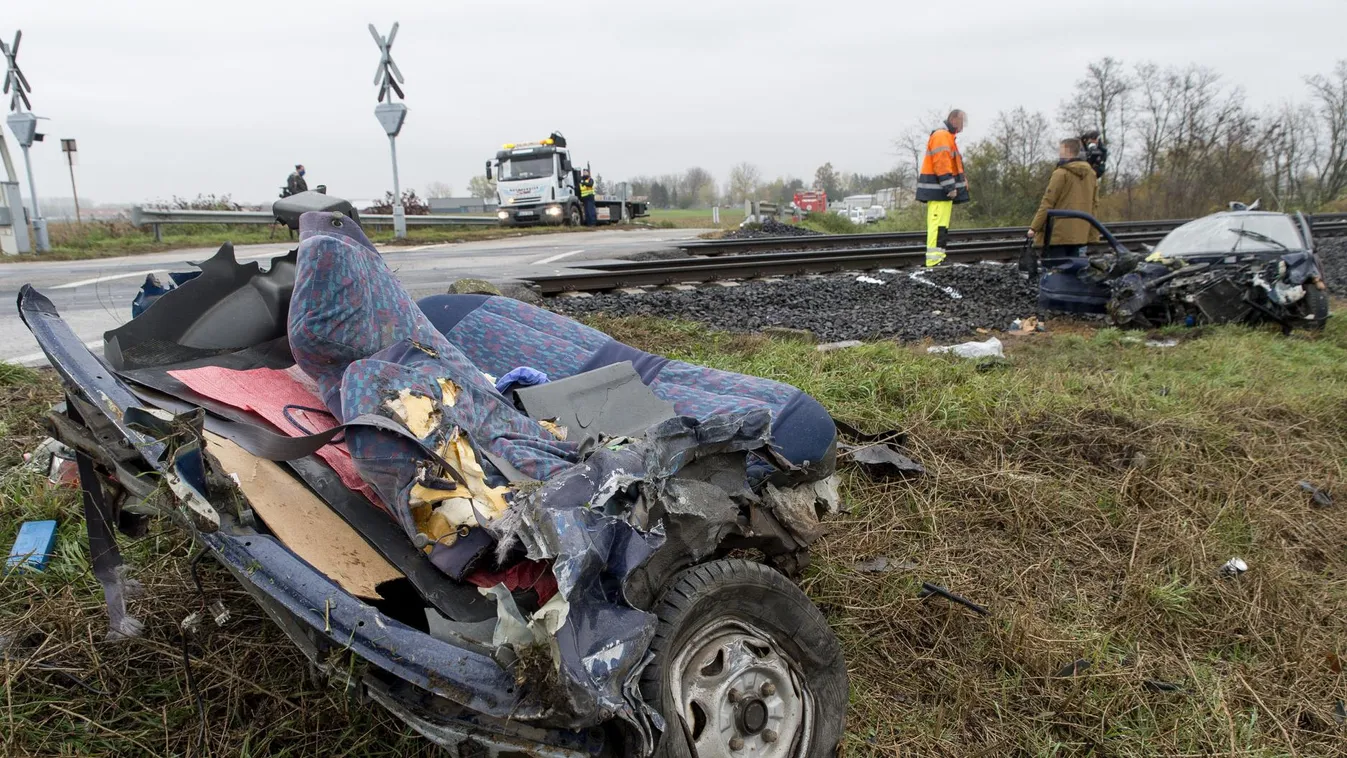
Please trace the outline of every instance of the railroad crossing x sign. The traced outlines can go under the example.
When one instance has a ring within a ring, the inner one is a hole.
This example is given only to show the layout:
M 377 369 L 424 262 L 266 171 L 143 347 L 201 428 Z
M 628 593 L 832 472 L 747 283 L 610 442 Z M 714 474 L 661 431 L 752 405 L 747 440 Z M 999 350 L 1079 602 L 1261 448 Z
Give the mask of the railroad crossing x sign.
M 381 52 L 381 57 L 373 82 L 380 87 L 378 101 L 382 102 L 387 98 L 391 102 L 390 88 L 400 98 L 405 98 L 403 91 L 399 86 L 404 80 L 398 68 L 391 58 L 391 49 L 400 25 L 395 21 L 386 39 L 379 34 L 373 24 L 369 24 L 369 30 Z
M 21 31 L 17 31 L 12 46 L 8 46 L 0 40 L 0 53 L 6 58 L 7 68 L 2 92 L 11 96 L 11 110 L 15 112 L 21 111 L 25 107 L 31 111 L 31 105 L 27 93 L 31 92 L 31 88 L 18 66 L 16 60 L 21 40 Z

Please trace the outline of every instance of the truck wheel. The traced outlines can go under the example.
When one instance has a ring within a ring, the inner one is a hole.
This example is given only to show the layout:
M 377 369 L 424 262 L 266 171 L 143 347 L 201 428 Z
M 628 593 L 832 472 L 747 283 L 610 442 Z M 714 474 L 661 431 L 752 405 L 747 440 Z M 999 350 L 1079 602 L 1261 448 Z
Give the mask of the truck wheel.
M 572 205 L 569 210 L 566 223 L 568 226 L 575 227 L 581 226 L 583 221 L 581 212 L 578 206 Z
M 764 565 L 736 559 L 717 561 L 694 567 L 675 577 L 654 609 L 659 621 L 651 649 L 656 661 L 642 674 L 642 697 L 662 714 L 667 723 L 654 754 L 661 758 L 736 758 L 747 755 L 773 758 L 798 755 L 833 756 L 843 733 L 848 697 L 847 674 L 840 644 L 817 607 L 788 579 Z

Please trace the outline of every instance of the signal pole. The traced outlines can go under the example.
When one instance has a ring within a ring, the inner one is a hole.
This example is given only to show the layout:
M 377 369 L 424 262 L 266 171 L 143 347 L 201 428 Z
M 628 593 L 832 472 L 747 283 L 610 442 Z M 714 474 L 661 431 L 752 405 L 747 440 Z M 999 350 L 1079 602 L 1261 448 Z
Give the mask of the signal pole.
M 407 238 L 405 210 L 400 193 L 395 139 L 400 132 L 408 109 L 403 103 L 393 101 L 394 92 L 400 100 L 406 98 L 400 86 L 404 79 L 391 57 L 391 48 L 400 25 L 395 22 L 386 38 L 379 34 L 373 24 L 369 24 L 369 30 L 380 50 L 381 57 L 373 83 L 379 86 L 378 104 L 375 109 L 376 117 L 388 136 L 392 163 L 394 232 L 396 238 Z
M 77 223 L 82 224 L 75 179 L 73 168 L 75 162 L 77 149 L 75 139 L 61 139 L 61 148 L 66 156 L 70 174 L 72 189 L 72 195 Z
M 32 223 L 34 235 L 34 245 L 37 252 L 46 252 L 50 248 L 45 220 L 41 214 L 29 153 L 29 148 L 34 141 L 41 141 L 43 136 L 36 131 L 38 117 L 30 112 L 31 104 L 28 97 L 31 87 L 17 65 L 16 60 L 21 40 L 21 31 L 17 31 L 12 46 L 7 46 L 0 40 L 0 53 L 6 57 L 7 69 L 2 92 L 11 95 L 11 112 L 7 119 L 7 123 L 14 134 L 23 154 L 30 191 L 33 214 Z M 22 219 L 15 219 L 16 226 L 22 223 Z

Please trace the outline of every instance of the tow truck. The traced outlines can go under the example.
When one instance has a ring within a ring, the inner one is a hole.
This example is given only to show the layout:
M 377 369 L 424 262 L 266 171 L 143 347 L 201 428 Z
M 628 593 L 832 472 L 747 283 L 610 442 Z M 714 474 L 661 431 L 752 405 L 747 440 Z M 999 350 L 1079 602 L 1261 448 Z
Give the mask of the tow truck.
M 580 170 L 574 165 L 564 136 L 554 131 L 548 138 L 534 142 L 506 143 L 486 165 L 486 177 L 497 181 L 498 218 L 502 226 L 522 226 L 544 224 L 578 226 L 583 223 L 583 204 L 579 194 Z M 648 202 L 607 198 L 596 196 L 596 215 L 598 224 L 617 224 L 625 218 L 630 219 L 648 216 Z

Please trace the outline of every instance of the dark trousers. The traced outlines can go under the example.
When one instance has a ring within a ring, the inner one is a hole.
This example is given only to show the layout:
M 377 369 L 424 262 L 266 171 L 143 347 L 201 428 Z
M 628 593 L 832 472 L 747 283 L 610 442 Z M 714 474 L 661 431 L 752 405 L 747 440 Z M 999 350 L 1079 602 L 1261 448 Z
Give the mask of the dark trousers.
M 1042 248 L 1041 258 L 1055 258 L 1080 257 L 1085 254 L 1086 245 L 1048 245 Z
M 596 202 L 594 196 L 583 197 L 584 207 L 584 222 L 586 226 L 597 226 L 597 220 Z

